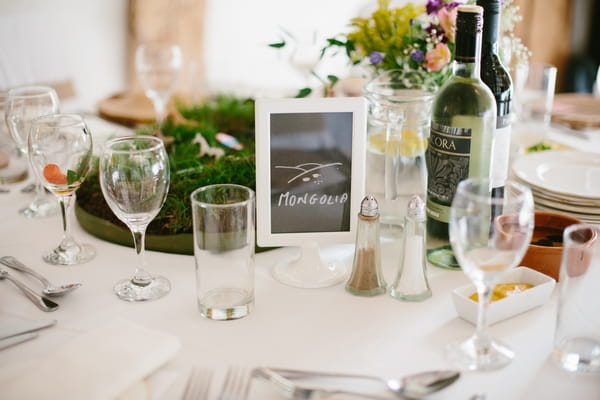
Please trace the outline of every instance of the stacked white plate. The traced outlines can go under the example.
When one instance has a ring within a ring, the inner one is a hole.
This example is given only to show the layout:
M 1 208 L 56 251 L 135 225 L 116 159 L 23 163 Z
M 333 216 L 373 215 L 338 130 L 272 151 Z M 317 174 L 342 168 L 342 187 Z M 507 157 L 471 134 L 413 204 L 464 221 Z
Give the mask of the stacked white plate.
M 527 185 L 531 188 L 537 210 L 561 212 L 589 223 L 600 224 L 600 154 L 588 153 L 576 151 L 542 151 L 521 156 L 513 163 L 512 172 L 514 179 Z

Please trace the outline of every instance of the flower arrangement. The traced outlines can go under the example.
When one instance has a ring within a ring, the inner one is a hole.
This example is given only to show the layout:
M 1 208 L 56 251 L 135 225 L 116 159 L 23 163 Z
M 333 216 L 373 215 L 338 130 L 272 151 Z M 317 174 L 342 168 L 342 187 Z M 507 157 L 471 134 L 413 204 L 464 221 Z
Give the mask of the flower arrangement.
M 474 3 L 474 0 L 455 1 L 451 0 L 429 0 L 423 5 L 415 5 L 412 1 L 399 8 L 390 8 L 390 0 L 378 0 L 378 7 L 368 18 L 358 17 L 351 20 L 349 32 L 327 39 L 326 45 L 322 48 L 320 57 L 337 54 L 342 50 L 353 65 L 364 67 L 372 77 L 384 71 L 398 70 L 398 83 L 406 88 L 418 88 L 432 92 L 436 91 L 451 74 L 451 63 L 454 57 L 455 45 L 455 25 L 458 6 L 463 3 Z M 513 5 L 513 0 L 504 0 L 501 24 L 501 34 L 506 40 L 502 48 L 521 58 L 528 54 L 528 50 L 513 33 L 514 24 L 520 20 L 518 6 Z M 312 70 L 312 74 L 323 83 L 325 96 L 333 94 L 333 86 L 339 81 L 335 75 L 328 75 L 325 80 Z M 302 88 L 296 97 L 308 96 L 311 92 L 311 88 Z M 281 48 L 287 45 L 285 41 L 268 45 L 274 48 Z
M 514 32 L 515 24 L 521 21 L 522 17 L 519 13 L 520 7 L 514 4 L 514 0 L 503 0 L 502 5 L 502 13 L 500 23 L 500 51 L 503 63 L 512 70 L 519 64 L 527 64 L 531 53 L 529 49 L 522 43 L 521 39 L 515 36 Z
M 375 73 L 387 70 L 397 69 L 403 71 L 406 76 L 404 80 L 406 86 L 417 86 L 433 91 L 443 83 L 450 73 L 450 64 L 454 54 L 455 25 L 458 2 L 446 0 L 429 0 L 425 6 L 409 3 L 399 8 L 390 9 L 388 0 L 378 0 L 378 8 L 367 18 L 355 18 L 351 21 L 352 31 L 344 36 L 346 40 L 328 39 L 329 47 L 344 46 L 352 64 L 359 64 L 373 69 Z

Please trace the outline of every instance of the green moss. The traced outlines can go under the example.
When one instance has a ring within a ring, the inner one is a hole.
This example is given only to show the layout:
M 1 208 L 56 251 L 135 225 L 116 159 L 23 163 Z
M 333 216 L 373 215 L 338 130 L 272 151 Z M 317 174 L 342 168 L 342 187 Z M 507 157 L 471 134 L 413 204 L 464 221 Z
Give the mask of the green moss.
M 174 139 L 172 143 L 166 144 L 171 170 L 171 179 L 168 196 L 159 214 L 148 227 L 147 233 L 151 234 L 168 235 L 192 232 L 192 220 L 190 194 L 197 188 L 214 183 L 235 183 L 255 189 L 254 101 L 250 99 L 242 99 L 231 96 L 221 95 L 205 103 L 188 107 L 179 105 L 179 111 L 187 122 L 174 125 L 170 119 L 162 127 L 163 134 Z M 89 213 L 118 225 L 124 226 L 111 211 L 105 201 L 101 192 L 96 161 L 96 166 L 77 192 L 77 201 L 79 206 Z M 197 133 L 201 133 L 212 147 L 221 147 L 226 154 L 218 160 L 211 156 L 198 157 L 200 146 L 192 141 Z M 241 150 L 234 150 L 221 145 L 214 137 L 219 132 L 225 132 L 235 137 L 245 147 Z M 152 134 L 150 128 L 137 130 L 139 134 Z

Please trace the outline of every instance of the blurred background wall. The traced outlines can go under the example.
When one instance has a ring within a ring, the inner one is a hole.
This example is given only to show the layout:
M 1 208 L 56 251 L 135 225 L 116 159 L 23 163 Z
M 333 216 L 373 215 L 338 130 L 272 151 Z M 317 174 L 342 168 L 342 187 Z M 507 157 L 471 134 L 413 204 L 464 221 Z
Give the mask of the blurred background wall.
M 195 95 L 219 91 L 228 91 L 259 96 L 277 93 L 292 93 L 309 83 L 315 84 L 314 79 L 306 76 L 304 67 L 316 61 L 305 55 L 292 64 L 290 51 L 274 50 L 267 44 L 290 38 L 285 32 L 293 34 L 298 43 L 309 44 L 317 38 L 316 53 L 325 38 L 344 31 L 352 17 L 366 14 L 376 6 L 374 0 L 70 0 L 0 0 L 0 90 L 22 84 L 70 81 L 82 108 L 93 110 L 98 101 L 113 94 L 126 91 L 137 86 L 131 67 L 131 53 L 136 43 L 152 36 L 167 36 L 184 40 L 187 62 L 181 87 Z M 596 70 L 600 61 L 598 42 L 592 32 L 591 21 L 600 19 L 598 0 L 515 0 L 522 8 L 523 21 L 517 25 L 517 33 L 532 50 L 534 60 L 550 62 L 559 66 L 558 91 L 586 90 L 589 78 L 575 78 Z M 331 60 L 320 68 L 342 74 L 349 73 L 344 60 Z

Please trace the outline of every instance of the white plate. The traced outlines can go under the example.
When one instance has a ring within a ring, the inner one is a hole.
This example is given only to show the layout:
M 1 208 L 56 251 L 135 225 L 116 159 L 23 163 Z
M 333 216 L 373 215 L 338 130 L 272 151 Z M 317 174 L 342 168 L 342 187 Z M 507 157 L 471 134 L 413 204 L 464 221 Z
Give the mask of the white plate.
M 487 310 L 488 324 L 492 324 L 519 314 L 544 304 L 550 296 L 556 283 L 554 279 L 546 275 L 527 267 L 517 267 L 510 271 L 502 278 L 500 283 L 528 283 L 533 285 L 533 287 L 517 294 L 510 295 L 502 299 L 491 302 Z M 478 304 L 468 297 L 476 292 L 474 285 L 470 284 L 455 289 L 452 293 L 453 302 L 459 316 L 469 322 L 476 325 L 477 321 Z
M 552 202 L 557 204 L 561 204 L 568 205 L 594 211 L 600 214 L 600 200 L 587 199 L 564 196 L 559 194 L 553 194 L 552 192 L 541 190 L 538 188 L 530 186 L 533 195 L 535 200 L 541 199 Z M 527 183 L 523 181 L 518 180 L 518 181 L 527 185 Z
M 581 206 L 575 202 L 559 202 L 549 199 L 544 196 L 534 194 L 534 199 L 535 203 L 543 206 L 550 207 L 555 209 L 569 212 L 579 214 L 600 218 L 600 206 L 595 207 L 589 206 Z
M 574 151 L 554 151 L 550 150 L 528 154 L 518 158 L 513 165 L 513 172 L 519 179 L 533 186 L 552 192 L 572 197 L 572 196 L 585 198 L 600 199 L 600 156 L 596 154 Z
M 535 209 L 542 211 L 559 212 L 580 220 L 587 223 L 592 224 L 600 224 L 600 217 L 595 215 L 577 213 L 551 207 L 538 203 L 535 204 Z

